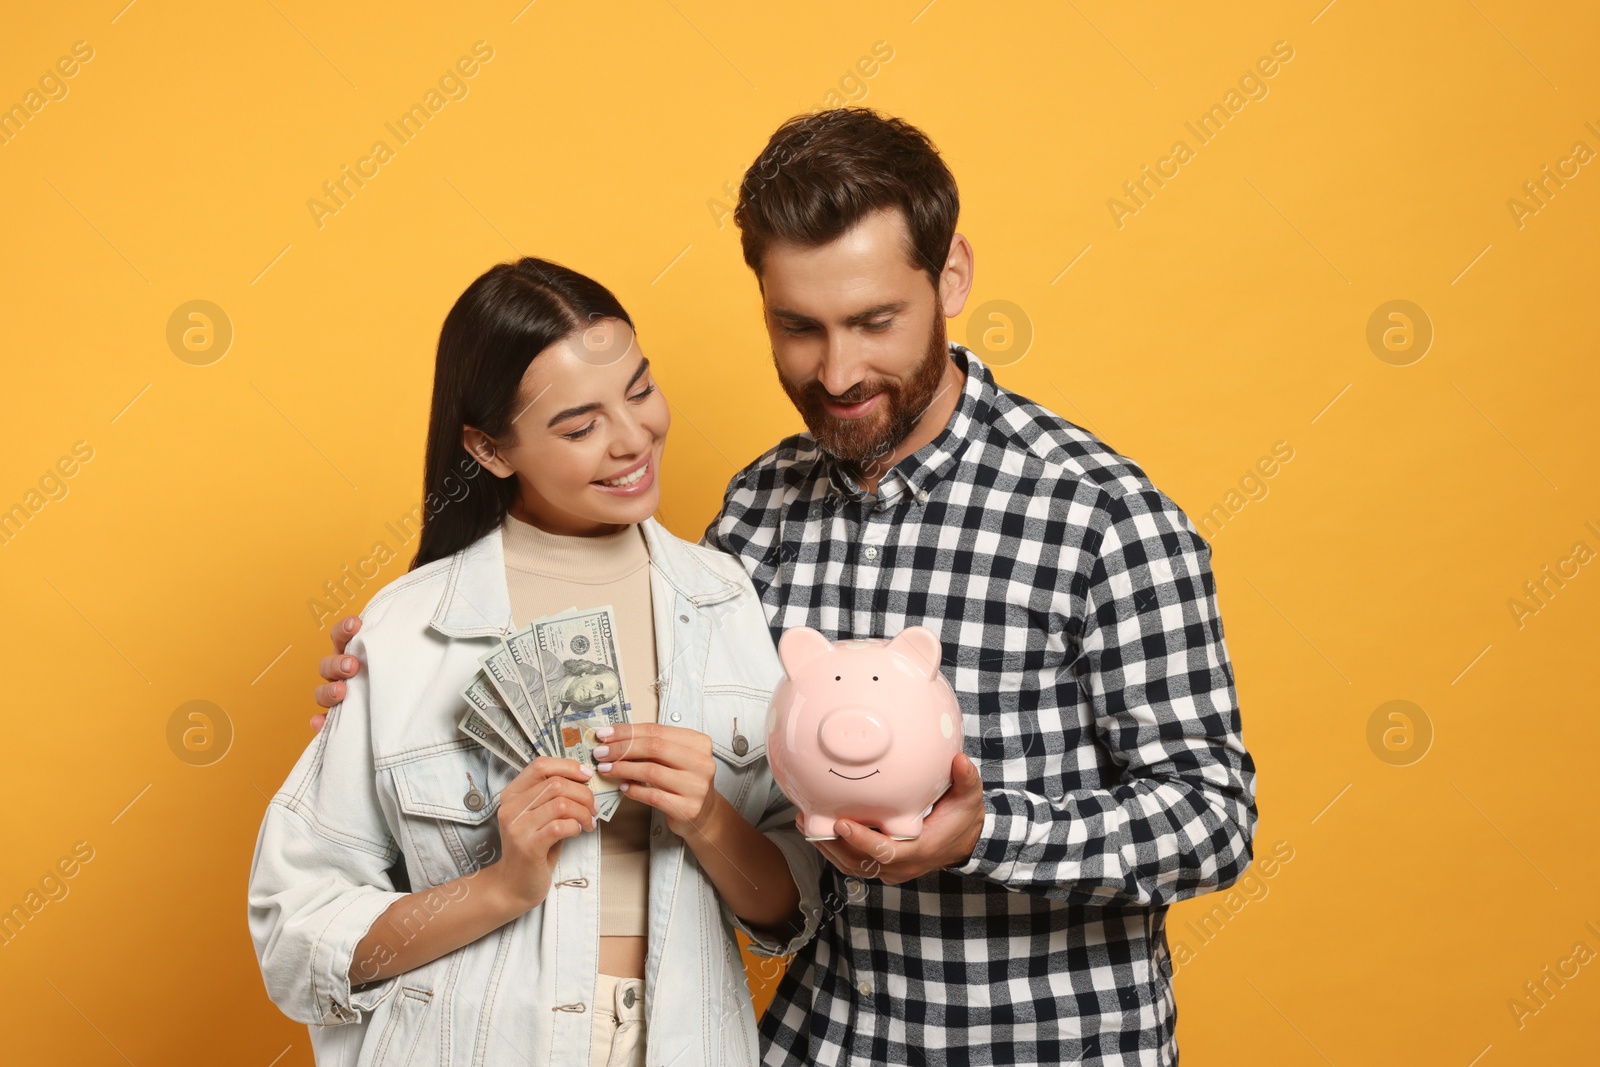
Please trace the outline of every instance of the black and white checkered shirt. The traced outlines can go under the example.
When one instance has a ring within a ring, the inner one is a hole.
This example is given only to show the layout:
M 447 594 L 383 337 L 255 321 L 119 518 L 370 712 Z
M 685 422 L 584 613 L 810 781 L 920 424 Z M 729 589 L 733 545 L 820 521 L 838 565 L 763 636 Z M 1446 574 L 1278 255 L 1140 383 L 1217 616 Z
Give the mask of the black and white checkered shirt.
M 967 377 L 958 408 L 942 435 L 884 475 L 876 495 L 863 493 L 805 433 L 786 439 L 737 475 L 704 541 L 741 558 L 764 602 L 775 639 L 790 626 L 809 625 L 834 638 L 885 636 L 919 623 L 942 635 L 945 673 L 962 702 L 967 753 L 984 777 L 982 835 L 969 863 L 892 887 L 825 869 L 823 893 L 832 916 L 792 961 L 761 1024 L 767 1065 L 964 1064 L 1175 1064 L 1175 1011 L 1164 925 L 1169 903 L 1230 885 L 1247 867 L 1256 817 L 1253 762 L 1243 745 L 1232 672 L 1218 615 L 1208 547 L 1184 514 L 1132 463 L 1074 424 L 1003 388 L 969 350 L 950 346 Z

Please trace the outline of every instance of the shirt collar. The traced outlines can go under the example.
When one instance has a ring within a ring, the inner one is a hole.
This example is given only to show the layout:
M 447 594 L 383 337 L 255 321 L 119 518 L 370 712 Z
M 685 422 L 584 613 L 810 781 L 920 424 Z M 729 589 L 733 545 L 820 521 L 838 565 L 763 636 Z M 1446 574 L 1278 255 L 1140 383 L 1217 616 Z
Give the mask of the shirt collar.
M 965 378 L 958 403 L 946 426 L 936 438 L 898 463 L 880 478 L 876 498 L 880 507 L 893 504 L 906 494 L 922 503 L 955 467 L 972 435 L 975 423 L 981 422 L 991 405 L 995 384 L 991 373 L 970 349 L 952 342 L 949 346 L 951 357 L 965 370 Z M 857 501 L 865 500 L 868 496 L 834 457 L 821 453 L 823 468 L 829 487 L 829 494 Z

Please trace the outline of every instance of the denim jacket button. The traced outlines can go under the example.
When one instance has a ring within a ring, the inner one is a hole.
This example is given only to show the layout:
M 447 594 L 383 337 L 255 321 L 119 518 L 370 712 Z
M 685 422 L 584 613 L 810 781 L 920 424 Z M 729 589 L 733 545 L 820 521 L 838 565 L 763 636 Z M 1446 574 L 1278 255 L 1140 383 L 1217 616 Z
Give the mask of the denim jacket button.
M 748 750 L 748 740 L 741 734 L 735 736 L 732 741 L 732 750 L 738 756 L 745 756 Z
M 474 788 L 467 793 L 463 800 L 464 804 L 468 810 L 475 812 L 482 810 L 485 805 L 485 798 L 483 794 Z

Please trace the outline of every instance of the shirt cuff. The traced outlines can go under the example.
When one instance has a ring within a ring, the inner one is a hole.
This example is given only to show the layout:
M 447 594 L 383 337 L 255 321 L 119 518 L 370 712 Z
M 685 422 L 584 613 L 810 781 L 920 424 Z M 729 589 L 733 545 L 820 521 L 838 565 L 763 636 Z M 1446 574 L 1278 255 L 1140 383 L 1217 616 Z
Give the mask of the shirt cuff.
M 799 907 L 804 923 L 802 930 L 787 941 L 779 941 L 768 931 L 756 930 L 730 911 L 734 926 L 752 940 L 748 952 L 759 957 L 780 957 L 792 955 L 815 936 L 823 918 L 820 883 L 820 855 L 813 846 L 804 841 L 796 829 L 768 831 L 765 835 L 777 846 L 784 856 L 799 893 Z
M 363 1012 L 371 1011 L 396 988 L 397 976 L 376 982 L 361 983 L 359 969 L 351 967 L 357 947 L 373 925 L 395 901 L 407 894 L 374 890 L 354 895 L 329 921 L 320 934 L 312 954 L 314 1007 L 322 1024 L 342 1024 L 360 1022 Z M 352 987 L 351 972 L 357 970 L 357 984 Z M 377 959 L 372 964 L 376 970 Z
M 983 794 L 984 818 L 978 839 L 969 858 L 961 864 L 946 867 L 953 873 L 970 876 L 988 876 L 1008 862 L 1010 849 L 1009 841 L 998 836 L 1002 816 L 1009 820 L 1011 815 L 1009 799 L 1003 792 L 986 790 Z

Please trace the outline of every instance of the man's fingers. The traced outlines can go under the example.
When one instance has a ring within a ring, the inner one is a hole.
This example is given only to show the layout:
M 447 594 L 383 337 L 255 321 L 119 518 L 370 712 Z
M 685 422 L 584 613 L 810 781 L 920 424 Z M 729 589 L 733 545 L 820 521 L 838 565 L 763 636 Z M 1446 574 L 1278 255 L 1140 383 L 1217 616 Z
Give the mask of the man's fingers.
M 912 843 L 908 842 L 897 842 L 869 827 L 849 819 L 841 819 L 836 821 L 836 832 L 858 853 L 882 864 L 893 862 L 901 850 L 900 847 Z
M 326 713 L 319 713 L 312 716 L 310 720 L 310 725 L 314 731 L 319 732 L 323 729 L 327 718 Z
M 314 692 L 314 699 L 318 706 L 331 709 L 342 701 L 346 694 L 346 684 L 341 681 L 336 681 L 317 686 Z
M 972 760 L 963 752 L 956 755 L 952 765 L 952 791 L 959 791 L 963 793 L 981 792 L 983 785 L 981 775 Z
M 352 677 L 359 672 L 360 662 L 355 656 L 335 654 L 323 657 L 319 662 L 319 672 L 322 678 L 330 682 L 340 681 Z
M 343 653 L 349 641 L 360 628 L 360 619 L 356 616 L 348 616 L 335 624 L 330 632 L 330 637 L 334 646 L 336 656 Z

